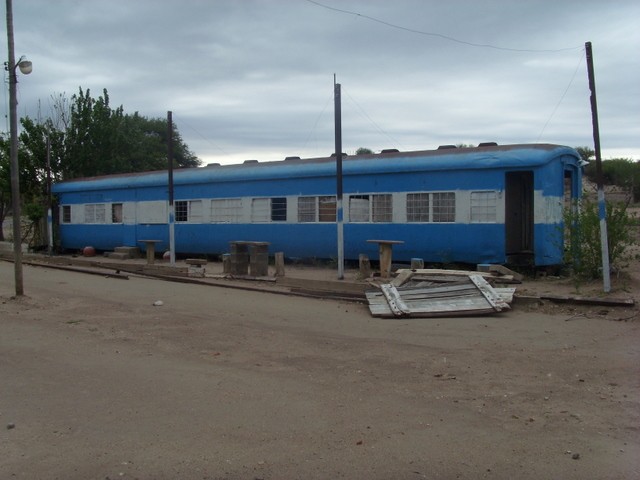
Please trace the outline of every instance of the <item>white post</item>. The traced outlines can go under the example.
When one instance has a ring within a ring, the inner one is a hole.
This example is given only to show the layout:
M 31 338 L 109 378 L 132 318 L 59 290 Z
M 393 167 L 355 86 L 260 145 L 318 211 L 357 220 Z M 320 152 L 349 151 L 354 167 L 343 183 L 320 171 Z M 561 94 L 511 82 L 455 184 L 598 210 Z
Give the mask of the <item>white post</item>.
M 338 265 L 338 279 L 344 279 L 344 242 L 343 219 L 343 202 L 342 197 L 339 197 L 337 201 L 337 235 Z
M 173 203 L 169 203 L 169 241 L 170 261 L 170 265 L 173 266 L 175 265 L 175 208 Z
M 47 211 L 47 219 L 48 241 L 48 255 L 51 256 L 53 252 L 53 225 L 52 210 L 50 206 Z

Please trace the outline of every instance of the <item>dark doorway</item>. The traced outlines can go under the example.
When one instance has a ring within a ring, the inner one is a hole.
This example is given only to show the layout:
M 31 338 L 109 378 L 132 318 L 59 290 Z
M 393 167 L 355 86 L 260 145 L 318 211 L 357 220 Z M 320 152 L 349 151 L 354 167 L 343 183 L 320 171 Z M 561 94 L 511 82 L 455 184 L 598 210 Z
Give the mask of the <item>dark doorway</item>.
M 534 261 L 534 245 L 533 241 L 534 219 L 534 203 L 533 172 L 529 171 L 506 172 L 505 207 L 505 219 L 507 263 L 518 265 L 532 265 Z

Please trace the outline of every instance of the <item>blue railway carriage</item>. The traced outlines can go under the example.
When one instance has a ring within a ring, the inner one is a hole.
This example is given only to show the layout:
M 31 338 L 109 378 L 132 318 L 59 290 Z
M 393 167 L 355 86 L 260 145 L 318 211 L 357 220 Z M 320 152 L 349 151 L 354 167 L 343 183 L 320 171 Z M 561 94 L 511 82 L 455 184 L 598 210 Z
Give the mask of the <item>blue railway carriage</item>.
M 343 186 L 344 258 L 356 260 L 361 253 L 377 260 L 377 246 L 366 240 L 379 239 L 404 241 L 394 247 L 394 261 L 422 258 L 426 262 L 521 264 L 545 266 L 563 263 L 563 209 L 581 194 L 581 160 L 578 152 L 568 147 L 547 144 L 491 145 L 474 148 L 441 148 L 432 151 L 392 152 L 343 157 Z M 337 258 L 336 157 L 302 159 L 296 157 L 270 162 L 247 161 L 242 164 L 177 170 L 174 174 L 175 221 L 175 251 L 179 254 L 220 254 L 229 250 L 229 241 L 270 241 L 270 252 L 281 251 L 289 258 Z M 142 246 L 141 239 L 158 239 L 160 252 L 169 248 L 168 203 L 168 172 L 161 171 L 88 178 L 57 183 L 53 190 L 59 202 L 59 242 L 64 249 L 79 249 L 89 245 L 103 251 L 120 246 Z

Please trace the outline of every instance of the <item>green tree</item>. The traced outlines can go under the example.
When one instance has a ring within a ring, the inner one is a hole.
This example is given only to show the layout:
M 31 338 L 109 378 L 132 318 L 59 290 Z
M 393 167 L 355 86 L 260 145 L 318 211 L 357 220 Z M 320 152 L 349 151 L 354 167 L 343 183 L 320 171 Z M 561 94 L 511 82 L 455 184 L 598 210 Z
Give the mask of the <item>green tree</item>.
M 632 196 L 634 202 L 640 201 L 640 162 L 634 161 L 630 159 L 620 158 L 606 160 L 602 162 L 602 169 L 603 183 L 607 185 L 615 185 L 622 188 Z M 585 175 L 593 182 L 597 182 L 596 173 L 596 167 L 593 161 L 585 169 Z
M 122 128 L 126 134 L 121 136 L 122 145 L 127 153 L 126 156 L 127 164 L 123 166 L 123 172 L 132 172 L 167 169 L 167 153 L 168 135 L 167 120 L 159 118 L 152 119 L 142 116 L 136 111 L 133 115 L 126 115 L 123 120 Z M 173 128 L 173 152 L 174 166 L 182 168 L 198 166 L 200 162 L 196 156 L 189 150 L 174 123 Z
M 575 149 L 579 154 L 581 156 L 582 160 L 586 162 L 590 162 L 594 157 L 595 155 L 595 151 L 589 147 L 585 146 L 580 146 L 582 147 L 575 147 Z
M 362 155 L 371 154 L 375 153 L 370 149 L 365 147 L 361 147 L 356 150 L 355 155 Z
M 59 180 L 110 174 L 166 169 L 168 131 L 166 119 L 145 117 L 138 114 L 126 115 L 122 106 L 112 110 L 107 90 L 97 99 L 92 97 L 89 90 L 80 89 L 78 94 L 72 96 L 70 101 L 63 95 L 53 97 L 52 115 L 43 122 L 37 122 L 28 117 L 21 119 L 22 130 L 19 136 L 19 154 L 21 197 L 25 215 L 35 226 L 44 216 L 49 203 L 48 174 L 55 181 Z M 9 134 L 0 134 L 0 223 L 4 220 L 10 211 L 11 203 L 9 146 Z M 173 140 L 174 166 L 179 168 L 199 166 L 200 162 L 183 141 L 177 128 L 173 125 Z M 49 144 L 49 163 L 47 163 L 47 140 Z M 0 240 L 4 240 L 4 233 L 0 227 Z
M 123 115 L 122 106 L 113 111 L 109 104 L 109 97 L 105 88 L 102 95 L 96 99 L 91 97 L 89 89 L 84 93 L 81 88 L 79 94 L 72 97 L 72 103 L 70 109 L 69 124 L 65 131 L 64 152 L 62 171 L 64 178 L 72 178 L 102 175 L 119 172 L 122 168 L 119 161 L 120 153 L 117 148 L 120 141 L 118 137 Z
M 5 240 L 4 232 L 2 226 L 10 208 L 11 202 L 10 164 L 10 144 L 8 135 L 0 134 L 0 242 Z
M 48 192 L 46 154 L 47 135 L 46 127 L 35 123 L 28 118 L 21 119 L 22 131 L 18 138 L 18 157 L 21 201 L 23 208 L 23 214 L 30 219 L 32 223 L 38 222 L 44 215 L 48 202 Z M 10 159 L 10 137 L 3 135 L 0 139 L 0 222 L 4 220 L 11 210 Z M 0 230 L 0 241 L 5 239 L 4 232 Z
M 68 124 L 65 131 L 64 152 L 61 165 L 62 175 L 65 179 L 120 173 L 127 173 L 162 169 L 166 168 L 168 132 L 166 119 L 150 119 L 135 113 L 131 115 L 124 114 L 123 106 L 114 109 L 110 107 L 107 89 L 96 99 L 91 97 L 89 89 L 84 93 L 81 88 L 79 94 L 72 96 Z M 200 162 L 183 141 L 175 125 L 173 125 L 173 147 L 175 167 L 197 167 Z

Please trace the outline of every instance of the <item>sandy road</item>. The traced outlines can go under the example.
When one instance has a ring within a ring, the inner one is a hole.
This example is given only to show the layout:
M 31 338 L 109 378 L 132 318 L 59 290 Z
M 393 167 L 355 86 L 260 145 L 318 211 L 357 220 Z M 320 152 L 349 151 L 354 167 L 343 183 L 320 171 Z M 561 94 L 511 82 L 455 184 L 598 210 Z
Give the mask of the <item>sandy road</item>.
M 508 478 L 621 479 L 640 478 L 640 323 L 563 317 L 513 311 L 503 316 L 399 321 L 373 319 L 362 305 L 172 283 L 135 277 L 123 280 L 31 267 L 25 267 L 26 298 L 13 299 L 13 265 L 0 261 L 0 479 L 330 479 Z

